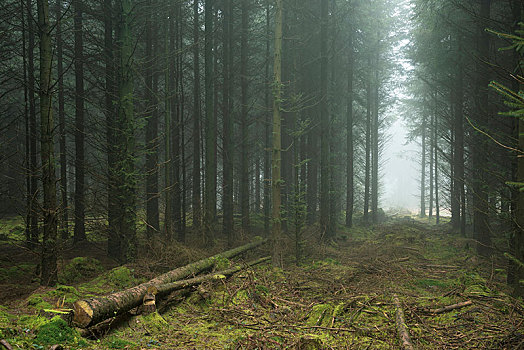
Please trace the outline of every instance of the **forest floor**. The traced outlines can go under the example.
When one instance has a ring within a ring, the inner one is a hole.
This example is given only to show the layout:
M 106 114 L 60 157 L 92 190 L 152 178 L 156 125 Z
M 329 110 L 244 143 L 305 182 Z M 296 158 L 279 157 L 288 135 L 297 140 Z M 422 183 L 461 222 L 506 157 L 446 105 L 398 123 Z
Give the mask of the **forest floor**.
M 148 316 L 130 316 L 115 323 L 112 329 L 90 338 L 84 338 L 75 330 L 42 314 L 40 310 L 66 307 L 79 298 L 103 294 L 125 288 L 144 281 L 161 272 L 206 256 L 210 252 L 178 246 L 162 251 L 151 249 L 151 253 L 133 265 L 114 268 L 115 264 L 103 256 L 103 246 L 92 243 L 65 254 L 72 257 L 78 254 L 98 259 L 63 259 L 60 274 L 61 284 L 56 288 L 43 288 L 31 279 L 37 259 L 21 246 L 8 241 L 0 246 L 0 339 L 4 339 L 16 349 L 48 349 L 50 345 L 60 343 L 67 349 L 385 349 L 398 349 L 400 345 L 395 322 L 396 310 L 392 298 L 396 294 L 404 311 L 407 327 L 416 349 L 524 349 L 524 302 L 510 297 L 506 284 L 505 259 L 498 253 L 490 258 L 476 256 L 474 240 L 447 233 L 447 225 L 436 226 L 411 219 L 396 219 L 370 229 L 359 227 L 338 234 L 336 241 L 328 245 L 310 243 L 303 247 L 303 262 L 297 267 L 292 257 L 285 261 L 285 270 L 262 265 L 243 271 L 228 279 L 205 284 L 191 290 L 172 295 L 168 303 L 160 303 L 159 312 Z M 430 310 L 470 300 L 469 306 L 437 314 Z M 311 228 L 303 237 L 312 243 L 315 229 Z M 289 239 L 289 256 L 294 256 L 294 243 Z M 249 254 L 259 256 L 268 252 L 266 248 Z M 10 228 L 4 238 L 17 234 Z

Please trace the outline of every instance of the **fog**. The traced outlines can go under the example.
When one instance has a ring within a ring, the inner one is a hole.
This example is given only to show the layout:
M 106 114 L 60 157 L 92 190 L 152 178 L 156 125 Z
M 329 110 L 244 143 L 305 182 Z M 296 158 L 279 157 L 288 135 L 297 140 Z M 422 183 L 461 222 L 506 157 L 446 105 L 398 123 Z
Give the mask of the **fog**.
M 408 132 L 401 118 L 397 118 L 395 122 L 389 127 L 388 133 L 391 137 L 384 150 L 383 181 L 383 204 L 384 208 L 398 209 L 403 208 L 416 212 L 419 207 L 419 176 L 418 147 L 415 142 L 407 143 L 406 137 Z

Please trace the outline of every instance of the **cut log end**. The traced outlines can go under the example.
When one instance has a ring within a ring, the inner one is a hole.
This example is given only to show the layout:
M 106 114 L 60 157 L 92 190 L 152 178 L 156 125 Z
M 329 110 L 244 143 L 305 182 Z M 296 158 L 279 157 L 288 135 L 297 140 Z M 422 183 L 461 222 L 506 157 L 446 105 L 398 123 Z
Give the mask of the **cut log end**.
M 73 306 L 74 310 L 74 314 L 73 323 L 79 327 L 84 328 L 88 327 L 92 323 L 94 311 L 86 300 L 80 300 L 75 302 Z

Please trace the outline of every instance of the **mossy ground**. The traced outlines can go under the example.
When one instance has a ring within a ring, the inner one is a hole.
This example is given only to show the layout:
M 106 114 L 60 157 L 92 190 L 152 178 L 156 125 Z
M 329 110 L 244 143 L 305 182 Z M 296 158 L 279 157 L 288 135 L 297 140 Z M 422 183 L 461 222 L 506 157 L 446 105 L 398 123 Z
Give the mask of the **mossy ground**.
M 403 306 L 408 328 L 416 349 L 464 349 L 477 348 L 512 349 L 524 345 L 524 303 L 510 297 L 505 282 L 505 260 L 500 256 L 481 258 L 475 254 L 473 241 L 446 232 L 446 226 L 434 226 L 412 220 L 396 220 L 370 229 L 358 227 L 348 231 L 341 231 L 337 240 L 328 245 L 316 244 L 311 230 L 310 244 L 304 246 L 303 260 L 297 267 L 291 250 L 284 270 L 263 265 L 241 272 L 227 280 L 222 279 L 194 288 L 188 298 L 172 296 L 170 304 L 162 307 L 160 313 L 131 317 L 96 339 L 85 339 L 59 321 L 38 314 L 41 308 L 67 307 L 77 298 L 103 294 L 139 283 L 155 274 L 154 262 L 161 261 L 160 266 L 169 263 L 162 259 L 149 261 L 145 259 L 135 266 L 107 270 L 90 281 L 50 288 L 40 288 L 24 299 L 0 308 L 0 337 L 21 348 L 40 349 L 55 341 L 60 342 L 68 349 L 282 349 L 397 349 L 399 344 L 395 326 L 395 308 L 392 302 L 392 294 L 397 293 Z M 474 302 L 471 306 L 440 314 L 429 314 L 428 310 L 467 300 Z M 44 329 L 59 329 L 62 339 L 46 339 Z M 230 261 L 220 261 L 225 268 Z

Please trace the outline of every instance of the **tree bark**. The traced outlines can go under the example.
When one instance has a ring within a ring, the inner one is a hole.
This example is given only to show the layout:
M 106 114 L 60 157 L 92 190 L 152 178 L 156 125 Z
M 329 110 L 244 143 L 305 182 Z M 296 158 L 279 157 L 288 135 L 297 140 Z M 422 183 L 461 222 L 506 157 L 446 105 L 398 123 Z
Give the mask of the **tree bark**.
M 396 324 L 399 337 L 402 349 L 407 350 L 412 350 L 414 349 L 407 327 L 405 320 L 403 311 L 399 300 L 397 295 L 393 295 L 393 299 L 396 309 Z
M 421 165 L 420 202 L 420 210 L 419 217 L 424 218 L 426 215 L 426 128 L 427 130 L 426 121 L 427 116 L 423 111 L 422 121 L 421 150 Z
M 283 0 L 276 0 L 275 29 L 274 63 L 273 92 L 273 130 L 272 153 L 272 179 L 271 183 L 272 187 L 272 262 L 273 266 L 281 266 L 282 253 L 281 212 L 281 112 L 281 86 L 282 42 L 283 37 L 282 26 Z
M 28 244 L 31 248 L 38 244 L 39 237 L 38 218 L 38 187 L 37 140 L 38 142 L 36 123 L 35 79 L 34 51 L 35 45 L 34 17 L 32 11 L 32 0 L 26 0 L 28 40 L 27 56 L 28 86 L 29 116 L 29 185 L 28 201 L 29 203 L 27 210 L 27 223 L 26 234 L 29 239 Z
M 223 129 L 223 231 L 227 238 L 228 246 L 231 247 L 234 243 L 233 197 L 233 174 L 234 170 L 233 161 L 234 157 L 233 136 L 233 129 L 234 127 L 232 111 L 232 101 L 230 96 L 231 88 L 232 52 L 232 0 L 226 0 L 224 6 L 223 33 Z
M 75 221 L 74 228 L 74 243 L 86 240 L 85 225 L 85 153 L 84 108 L 84 80 L 83 35 L 83 2 L 80 0 L 73 0 L 74 14 L 74 54 L 75 58 L 74 62 L 75 70 L 75 185 L 74 206 L 75 204 L 74 217 Z
M 52 110 L 52 86 L 51 82 L 52 60 L 51 33 L 52 28 L 49 18 L 49 5 L 47 0 L 37 0 L 38 14 L 38 23 L 40 43 L 40 87 L 39 96 L 40 100 L 41 136 L 41 151 L 42 173 L 43 195 L 44 199 L 43 204 L 44 228 L 43 233 L 41 266 L 42 266 L 41 284 L 48 286 L 56 285 L 57 279 L 57 210 L 55 168 L 54 147 L 53 136 L 54 124 Z
M 320 199 L 320 225 L 321 237 L 326 240 L 332 237 L 329 231 L 329 215 L 330 211 L 329 190 L 330 186 L 329 161 L 329 121 L 327 87 L 328 79 L 327 75 L 328 63 L 327 43 L 328 19 L 328 0 L 321 0 L 321 10 L 320 47 L 320 131 L 321 141 L 320 150 L 321 154 Z
M 117 23 L 116 38 L 117 48 L 116 52 L 117 74 L 117 86 L 118 94 L 117 99 L 116 142 L 116 150 L 117 154 L 116 163 L 116 196 L 112 199 L 116 201 L 115 212 L 115 221 L 116 235 L 119 241 L 114 257 L 121 263 L 132 261 L 136 256 L 136 213 L 135 209 L 136 195 L 136 180 L 134 147 L 135 149 L 134 133 L 133 80 L 132 58 L 134 45 L 132 40 L 130 24 L 132 15 L 132 6 L 130 0 L 117 0 L 115 4 L 117 11 Z
M 193 138 L 193 159 L 192 182 L 192 201 L 193 227 L 196 232 L 200 231 L 202 222 L 201 203 L 201 191 L 200 182 L 201 178 L 200 173 L 201 166 L 200 161 L 200 126 L 201 110 L 200 101 L 200 71 L 199 28 L 199 0 L 193 0 L 193 7 L 193 75 L 194 79 L 193 84 L 193 130 L 192 134 Z
M 380 102 L 379 97 L 379 90 L 380 86 L 379 75 L 379 65 L 380 53 L 379 49 L 380 45 L 379 35 L 377 31 L 377 45 L 375 54 L 375 60 L 374 71 L 375 75 L 373 80 L 374 84 L 374 93 L 373 110 L 372 114 L 373 118 L 372 123 L 372 163 L 371 199 L 372 221 L 374 224 L 378 223 L 378 208 L 379 166 L 379 106 Z
M 345 223 L 348 228 L 352 227 L 353 221 L 354 199 L 354 145 L 353 128 L 354 124 L 353 115 L 353 75 L 355 59 L 354 60 L 353 37 L 352 27 L 350 30 L 348 36 L 348 65 L 347 72 L 348 76 L 347 85 L 347 96 L 346 129 L 347 136 L 346 137 L 346 219 Z
M 108 227 L 108 256 L 113 257 L 119 256 L 121 248 L 121 241 L 118 235 L 117 224 L 117 203 L 116 199 L 117 193 L 117 149 L 116 136 L 117 130 L 116 113 L 116 109 L 113 102 L 116 98 L 116 82 L 115 70 L 116 66 L 114 60 L 113 23 L 113 9 L 112 0 L 104 0 L 102 11 L 104 15 L 104 50 L 105 72 L 105 103 L 106 125 L 107 161 L 107 205 Z
M 213 243 L 214 236 L 213 233 L 213 227 L 216 215 L 216 155 L 215 151 L 216 133 L 216 117 L 214 111 L 214 76 L 213 39 L 214 35 L 213 28 L 213 7 L 215 0 L 205 0 L 204 10 L 205 12 L 205 76 L 205 175 L 204 208 L 204 230 L 203 243 L 208 245 Z
M 159 216 L 159 211 L 158 152 L 158 129 L 157 84 L 158 80 L 153 72 L 156 71 L 156 62 L 154 49 L 157 50 L 156 39 L 158 33 L 156 33 L 156 24 L 154 27 L 153 21 L 157 19 L 153 17 L 152 1 L 147 0 L 147 9 L 148 13 L 146 18 L 145 39 L 145 92 L 146 114 L 147 119 L 145 140 L 146 152 L 145 169 L 146 167 L 146 234 L 148 239 L 152 239 L 155 234 L 159 233 L 160 229 Z
M 366 123 L 365 146 L 365 169 L 364 192 L 364 208 L 363 219 L 365 225 L 369 224 L 369 212 L 370 190 L 370 179 L 371 161 L 370 157 L 371 149 L 371 75 L 369 72 L 368 74 L 366 86 Z M 372 58 L 368 57 L 368 67 L 371 67 L 371 59 Z
M 478 241 L 477 248 L 478 253 L 486 256 L 490 254 L 492 249 L 491 246 L 490 229 L 488 213 L 489 209 L 488 198 L 488 179 L 486 175 L 487 158 L 486 155 L 488 151 L 485 136 L 477 132 L 474 137 L 475 147 L 472 154 L 473 168 L 473 225 L 474 237 Z M 481 0 L 480 5 L 480 17 L 477 30 L 479 35 L 478 46 L 479 57 L 477 63 L 476 69 L 477 79 L 477 122 L 481 128 L 487 123 L 489 111 L 488 96 L 488 91 L 489 77 L 486 71 L 486 67 L 484 62 L 489 62 L 489 45 L 490 41 L 489 34 L 484 30 L 490 17 L 491 4 L 491 0 Z
M 242 229 L 246 234 L 249 230 L 250 223 L 249 212 L 250 195 L 249 190 L 249 143 L 248 98 L 248 34 L 249 26 L 248 28 L 249 17 L 247 0 L 241 0 L 241 31 L 240 64 L 241 105 L 240 134 L 241 143 L 240 162 L 240 194 L 242 225 Z
M 270 193 L 271 187 L 269 179 L 271 178 L 270 160 L 271 154 L 269 150 L 271 149 L 271 142 L 270 131 L 272 123 L 271 120 L 270 84 L 270 79 L 269 69 L 271 57 L 270 56 L 270 8 L 269 1 L 267 1 L 265 10 L 266 20 L 266 28 L 265 75 L 266 84 L 265 89 L 265 105 L 267 110 L 265 114 L 264 143 L 265 147 L 264 152 L 264 170 L 263 189 L 264 197 L 263 201 L 264 221 L 264 231 L 267 237 L 270 235 Z
M 57 69 L 58 107 L 59 131 L 60 170 L 60 182 L 61 204 L 60 208 L 61 212 L 61 219 L 59 224 L 60 234 L 63 241 L 69 237 L 68 219 L 69 221 L 68 195 L 67 172 L 66 136 L 64 87 L 63 78 L 64 73 L 63 64 L 63 49 L 62 26 L 62 8 L 63 4 L 62 0 L 56 0 L 56 16 L 57 20 L 56 27 L 57 59 Z

